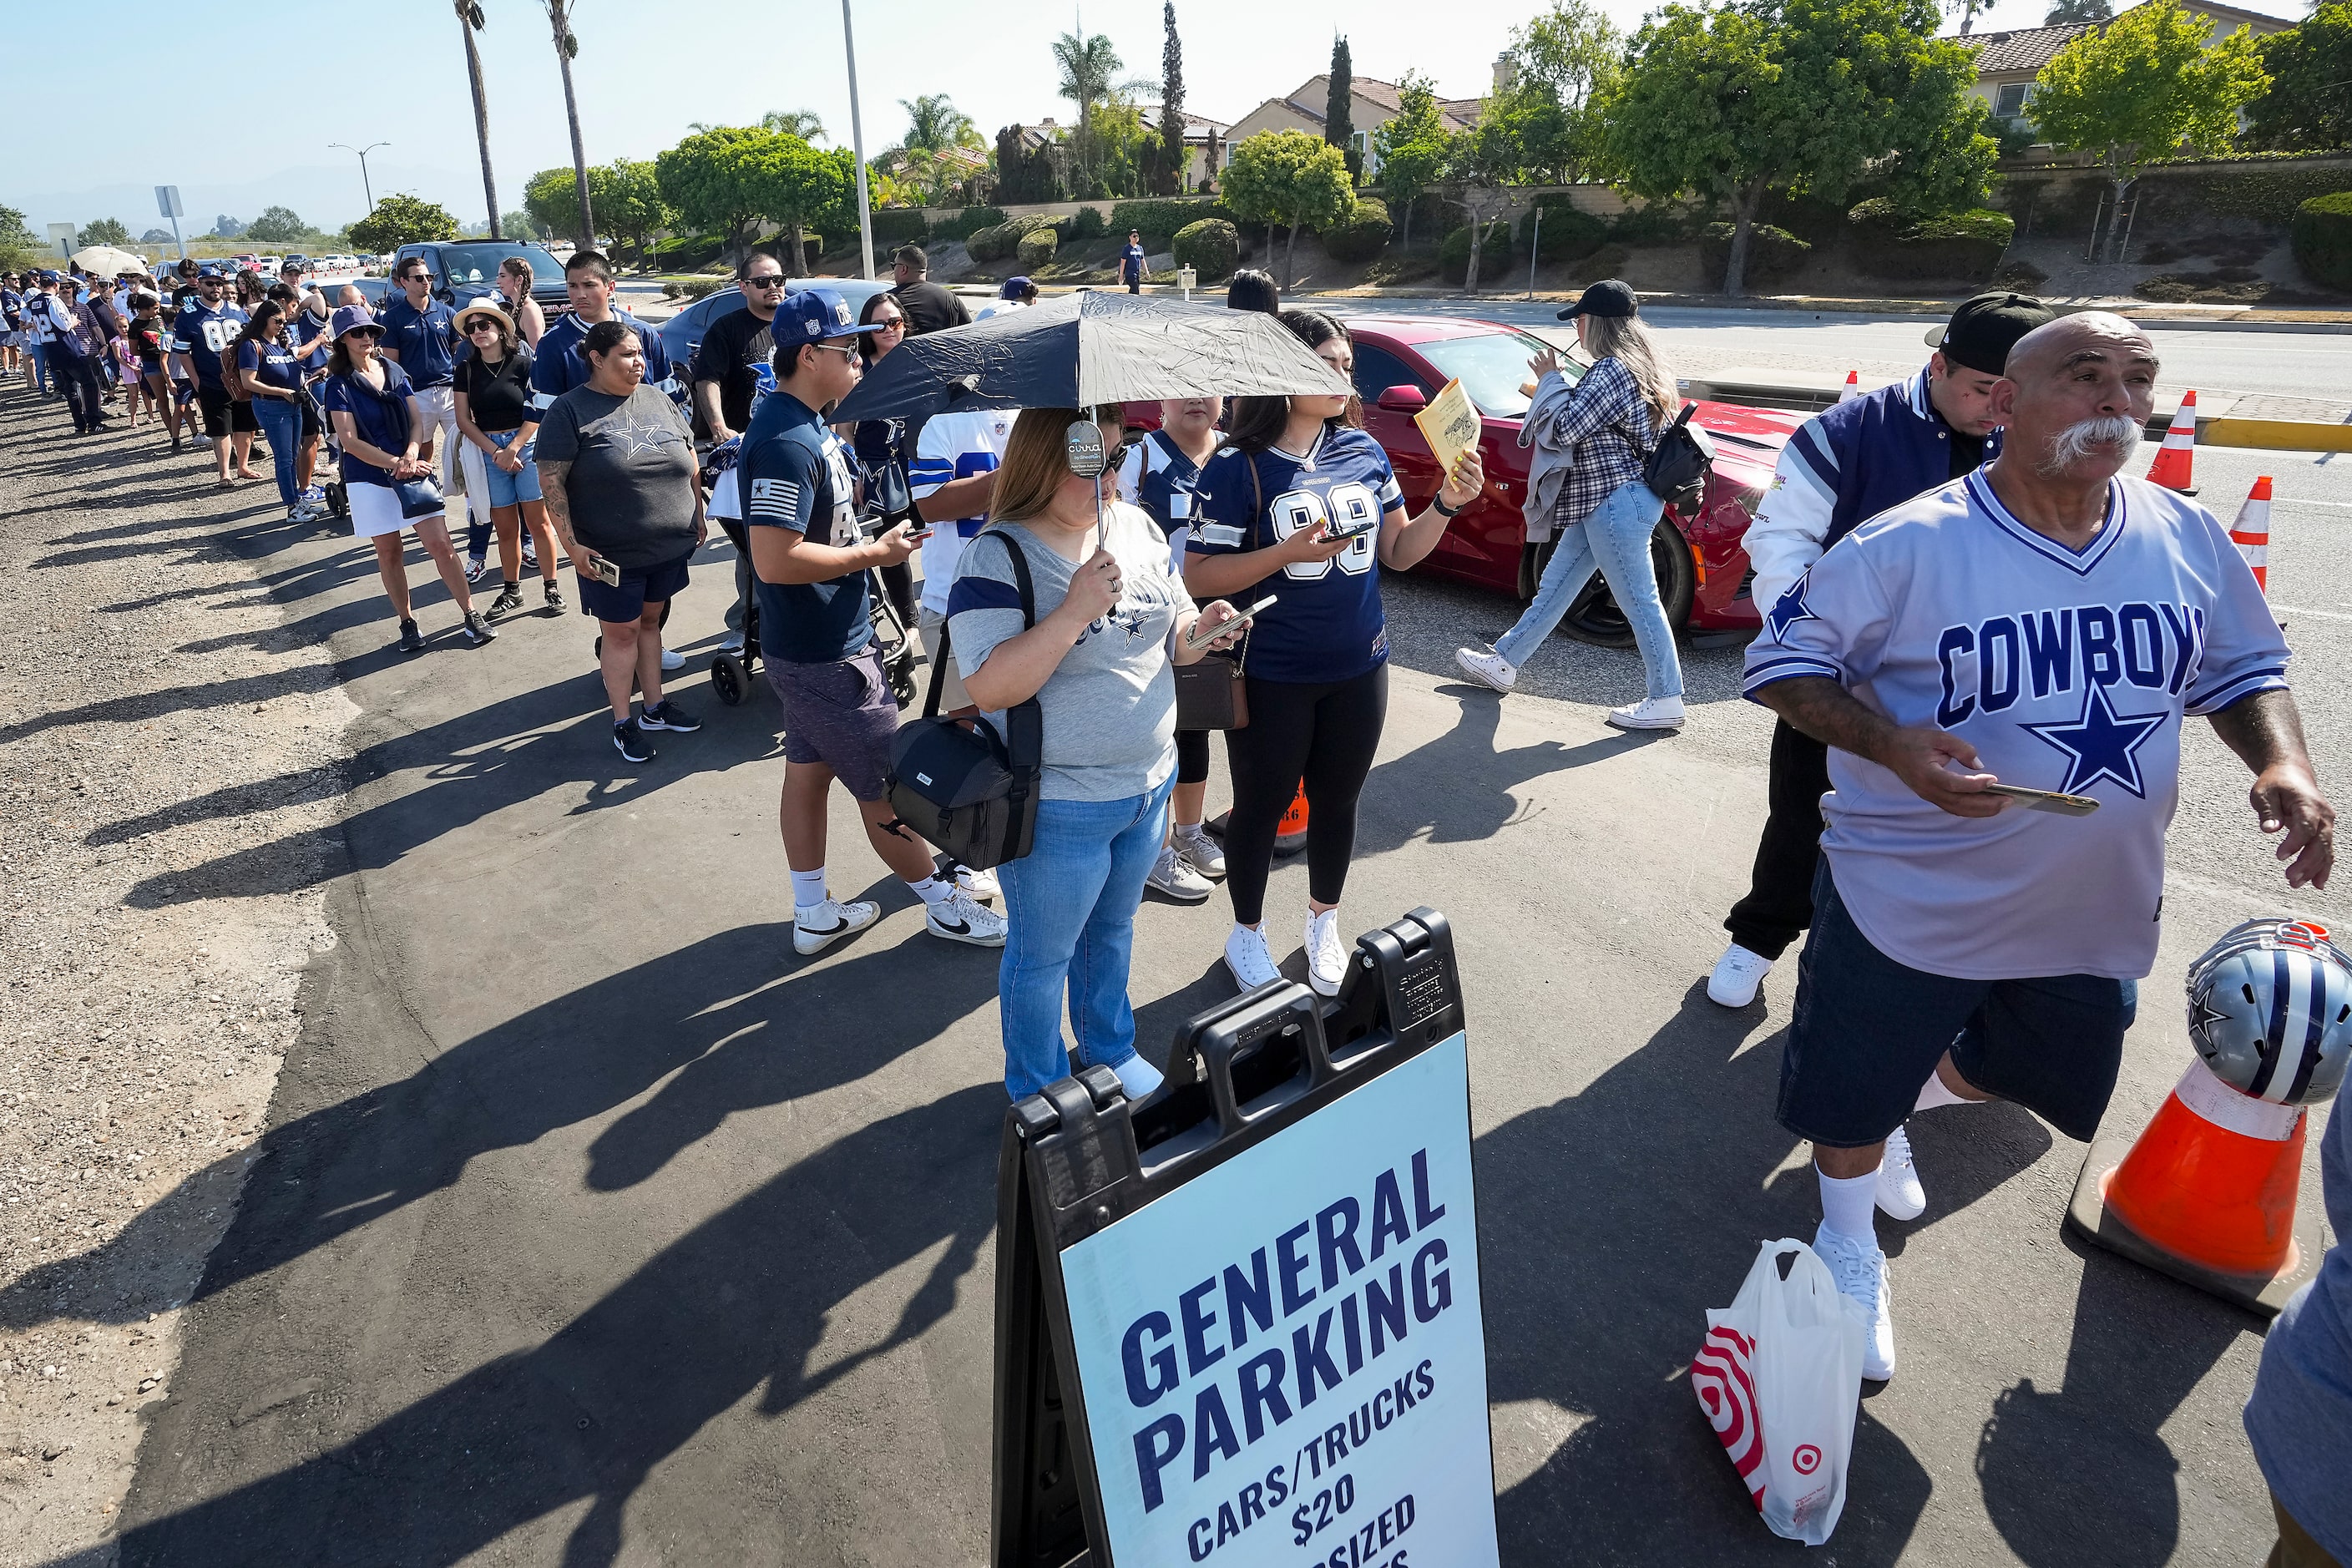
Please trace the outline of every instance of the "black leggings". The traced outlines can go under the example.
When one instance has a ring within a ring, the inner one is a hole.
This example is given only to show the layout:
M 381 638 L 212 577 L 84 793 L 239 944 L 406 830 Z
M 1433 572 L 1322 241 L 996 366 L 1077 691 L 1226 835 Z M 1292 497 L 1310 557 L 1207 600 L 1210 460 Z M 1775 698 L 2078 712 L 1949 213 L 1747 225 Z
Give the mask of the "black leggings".
M 1303 778 L 1310 810 L 1307 848 L 1311 899 L 1336 906 L 1341 897 L 1355 836 L 1358 797 L 1371 766 L 1383 727 L 1388 691 L 1386 663 L 1349 680 L 1329 683 L 1276 682 L 1247 676 L 1248 725 L 1228 736 L 1234 797 L 1225 839 L 1229 888 L 1237 923 L 1259 924 L 1278 826 Z
M 1177 768 L 1176 780 L 1179 784 L 1206 784 L 1210 775 L 1210 752 L 1208 731 L 1176 731 Z

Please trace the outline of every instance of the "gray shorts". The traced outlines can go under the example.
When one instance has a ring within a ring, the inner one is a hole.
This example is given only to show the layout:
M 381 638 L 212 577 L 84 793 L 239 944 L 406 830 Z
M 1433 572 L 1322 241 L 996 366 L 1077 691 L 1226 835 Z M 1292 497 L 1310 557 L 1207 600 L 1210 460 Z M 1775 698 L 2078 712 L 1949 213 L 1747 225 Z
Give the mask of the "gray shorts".
M 940 692 L 939 712 L 946 714 L 974 705 L 967 693 L 955 659 L 950 649 Z M 928 661 L 936 660 L 943 640 L 945 617 L 925 605 L 919 612 L 919 634 Z M 927 701 L 932 672 L 928 663 L 917 680 L 917 701 Z
M 799 664 L 762 658 L 763 673 L 782 707 L 785 721 L 783 750 L 789 763 L 827 765 L 857 800 L 870 803 L 886 797 L 892 741 L 899 725 L 900 712 L 889 689 L 879 648 L 870 646 L 846 660 Z

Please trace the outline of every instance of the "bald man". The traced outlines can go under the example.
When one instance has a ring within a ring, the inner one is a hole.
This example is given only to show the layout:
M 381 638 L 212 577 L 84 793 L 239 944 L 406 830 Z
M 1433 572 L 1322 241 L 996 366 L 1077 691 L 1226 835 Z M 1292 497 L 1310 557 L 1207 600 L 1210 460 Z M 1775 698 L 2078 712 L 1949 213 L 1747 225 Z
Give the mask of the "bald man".
M 2018 340 L 1990 397 L 2006 442 L 1992 464 L 1874 517 L 1830 550 L 1777 600 L 1747 658 L 1746 694 L 1832 748 L 1813 929 L 1802 956 L 1777 1109 L 1784 1127 L 1812 1142 L 1824 1215 L 1813 1247 L 1874 1323 L 1863 1374 L 1885 1379 L 1895 1362 L 1885 1257 L 1874 1238 L 1874 1196 L 1885 1142 L 1912 1111 L 2003 1097 L 2022 1103 L 2074 1139 L 2089 1142 L 2108 1105 L 2137 994 L 2159 944 L 2165 834 L 2177 805 L 2181 727 L 2201 716 L 2256 774 L 2250 801 L 2294 888 L 2325 887 L 2333 863 L 2333 812 L 2315 782 L 2285 676 L 2289 650 L 2223 524 L 2184 497 L 2120 474 L 2150 414 L 2158 363 L 2148 337 L 2122 317 L 2087 312 L 2050 322 Z M 2096 802 L 2089 815 L 2053 813 L 1996 791 L 2018 785 Z

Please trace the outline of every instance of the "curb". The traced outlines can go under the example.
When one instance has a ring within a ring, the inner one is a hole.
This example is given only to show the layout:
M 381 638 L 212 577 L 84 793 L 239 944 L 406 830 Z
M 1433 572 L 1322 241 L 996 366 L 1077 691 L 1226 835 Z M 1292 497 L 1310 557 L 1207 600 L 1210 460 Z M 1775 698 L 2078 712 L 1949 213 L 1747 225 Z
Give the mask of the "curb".
M 2226 417 L 2198 420 L 2196 438 L 2199 447 L 2207 446 L 2296 451 L 2352 452 L 2352 423 L 2342 424 Z

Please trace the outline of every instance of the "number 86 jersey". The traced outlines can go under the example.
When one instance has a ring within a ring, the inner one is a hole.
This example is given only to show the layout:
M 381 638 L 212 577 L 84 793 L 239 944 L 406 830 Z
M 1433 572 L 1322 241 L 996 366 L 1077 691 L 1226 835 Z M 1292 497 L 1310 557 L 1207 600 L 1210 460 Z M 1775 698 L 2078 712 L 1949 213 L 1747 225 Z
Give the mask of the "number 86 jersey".
M 1403 511 L 1402 496 L 1387 457 L 1374 439 L 1359 428 L 1328 426 L 1304 457 L 1272 447 L 1253 457 L 1227 445 L 1211 458 L 1196 487 L 1198 521 L 1190 552 L 1210 556 L 1263 550 L 1322 523 L 1330 535 L 1348 538 L 1349 545 L 1332 559 L 1289 563 L 1234 602 L 1275 595 L 1277 602 L 1260 614 L 1250 636 L 1244 662 L 1250 674 L 1279 682 L 1322 683 L 1353 679 L 1387 660 L 1387 646 L 1376 559 L 1380 526 L 1390 510 Z

